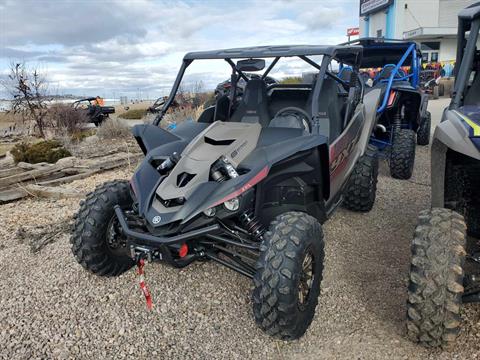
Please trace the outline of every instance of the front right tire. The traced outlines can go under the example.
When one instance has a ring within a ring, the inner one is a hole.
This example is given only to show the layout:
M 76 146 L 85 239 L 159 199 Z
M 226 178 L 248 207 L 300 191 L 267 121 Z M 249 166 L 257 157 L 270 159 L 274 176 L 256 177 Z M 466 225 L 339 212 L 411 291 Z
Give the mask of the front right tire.
M 87 270 L 99 276 L 118 276 L 132 267 L 135 262 L 128 256 L 125 240 L 120 233 L 114 209 L 115 204 L 124 209 L 131 208 L 133 202 L 128 181 L 122 180 L 117 180 L 105 183 L 99 186 L 92 192 L 88 194 L 85 200 L 80 203 L 80 209 L 75 216 L 75 222 L 70 241 L 72 245 L 72 251 L 78 263 Z
M 407 309 L 407 333 L 410 339 L 427 347 L 447 346 L 455 340 L 461 326 L 460 309 L 462 301 L 464 272 L 463 267 L 466 254 L 466 226 L 463 217 L 459 214 L 451 210 L 443 208 L 435 208 L 420 213 L 411 249 L 412 253 L 409 279 Z
M 415 131 L 408 129 L 400 129 L 393 134 L 393 143 L 391 148 L 390 163 L 390 172 L 392 177 L 398 179 L 410 179 L 412 175 L 414 166 L 416 141 L 415 140 Z
M 350 210 L 360 212 L 367 212 L 371 210 L 375 202 L 376 194 L 378 171 L 379 164 L 378 157 L 378 151 L 374 146 L 368 145 L 365 153 L 359 159 L 355 165 L 346 186 L 343 197 L 344 197 L 343 206 Z

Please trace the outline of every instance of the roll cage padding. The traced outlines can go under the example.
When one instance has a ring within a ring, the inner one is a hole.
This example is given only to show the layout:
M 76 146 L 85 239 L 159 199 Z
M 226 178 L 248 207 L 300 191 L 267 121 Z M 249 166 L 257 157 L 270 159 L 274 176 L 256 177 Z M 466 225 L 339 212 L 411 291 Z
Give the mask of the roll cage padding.
M 216 120 L 225 121 L 228 119 L 228 114 L 230 107 L 230 100 L 227 95 L 223 95 L 219 97 L 218 97 L 216 101 L 214 114 L 213 121 L 218 121 Z

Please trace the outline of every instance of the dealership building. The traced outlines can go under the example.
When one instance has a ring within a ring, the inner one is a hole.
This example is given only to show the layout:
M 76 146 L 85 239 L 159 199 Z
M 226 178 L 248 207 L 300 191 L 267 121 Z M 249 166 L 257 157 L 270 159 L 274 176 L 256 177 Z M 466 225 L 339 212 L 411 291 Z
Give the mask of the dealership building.
M 460 10 L 478 1 L 458 0 L 360 0 L 360 37 L 381 37 L 393 39 L 403 39 L 417 42 L 420 46 L 424 62 L 449 62 L 455 60 L 456 50 L 457 15 Z

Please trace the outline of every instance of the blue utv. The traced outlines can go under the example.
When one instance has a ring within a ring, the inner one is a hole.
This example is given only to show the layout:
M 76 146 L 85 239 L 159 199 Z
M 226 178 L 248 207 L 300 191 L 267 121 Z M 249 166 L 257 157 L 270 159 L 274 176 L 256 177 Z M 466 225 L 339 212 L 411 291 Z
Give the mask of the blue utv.
M 371 77 L 367 71 L 363 72 L 366 93 L 371 91 L 380 92 L 380 101 L 377 108 L 377 121 L 370 142 L 378 148 L 389 161 L 391 176 L 398 179 L 409 179 L 413 171 L 416 145 L 428 145 L 430 137 L 431 115 L 427 110 L 428 96 L 420 87 L 419 75 L 421 62 L 421 53 L 417 44 L 413 42 L 371 38 L 365 38 L 350 42 L 363 46 L 363 56 L 360 69 L 377 69 L 375 76 Z M 343 78 L 348 77 L 349 70 L 341 67 L 339 76 Z

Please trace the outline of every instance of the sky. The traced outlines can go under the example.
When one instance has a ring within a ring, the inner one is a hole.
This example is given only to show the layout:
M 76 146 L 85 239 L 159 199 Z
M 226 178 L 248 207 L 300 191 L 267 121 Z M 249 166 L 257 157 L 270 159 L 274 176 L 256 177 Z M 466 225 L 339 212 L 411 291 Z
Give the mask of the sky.
M 346 28 L 358 26 L 358 0 L 334 0 L 298 1 L 276 0 L 215 1 L 105 0 L 0 0 L 0 77 L 4 78 L 8 73 L 10 64 L 25 61 L 28 67 L 40 69 L 47 77 L 50 94 L 98 95 L 108 98 L 127 96 L 132 99 L 140 97 L 152 99 L 167 93 L 172 85 L 184 54 L 191 51 L 208 50 L 247 46 L 301 44 L 335 44 L 346 40 Z M 183 86 L 187 89 L 200 80 L 207 90 L 229 77 L 229 66 L 223 61 L 205 61 L 195 61 L 187 71 Z M 277 63 L 278 68 L 272 75 L 279 77 L 297 75 L 309 70 L 308 65 L 291 60 Z M 0 89 L 0 97 L 6 97 L 5 89 Z

